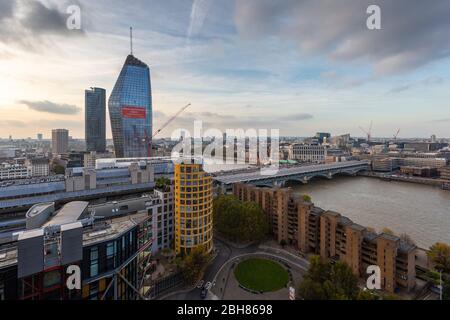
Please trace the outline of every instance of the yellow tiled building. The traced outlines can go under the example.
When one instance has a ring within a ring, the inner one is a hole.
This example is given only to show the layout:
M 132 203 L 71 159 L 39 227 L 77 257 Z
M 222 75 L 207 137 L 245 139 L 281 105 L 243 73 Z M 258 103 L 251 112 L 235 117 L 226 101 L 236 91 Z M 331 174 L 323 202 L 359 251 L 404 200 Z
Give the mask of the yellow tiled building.
M 201 164 L 192 162 L 186 163 L 182 162 L 175 164 L 174 172 L 175 192 L 175 250 L 177 254 L 189 254 L 192 249 L 201 245 L 209 254 L 213 247 L 213 213 L 213 205 L 212 180 L 211 176 L 204 172 Z

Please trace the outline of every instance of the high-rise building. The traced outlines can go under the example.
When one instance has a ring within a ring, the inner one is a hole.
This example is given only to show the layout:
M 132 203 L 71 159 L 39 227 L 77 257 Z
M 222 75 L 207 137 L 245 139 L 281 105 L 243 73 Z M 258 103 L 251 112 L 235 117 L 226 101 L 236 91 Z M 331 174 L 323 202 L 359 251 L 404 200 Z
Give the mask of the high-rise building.
M 212 177 L 202 170 L 202 164 L 191 162 L 184 162 L 175 164 L 174 176 L 175 186 L 175 250 L 177 254 L 189 254 L 193 248 L 202 246 L 206 252 L 211 252 L 213 245 L 212 238 L 213 240 L 212 189 Z
M 64 154 L 68 152 L 68 148 L 69 132 L 67 129 L 53 129 L 52 132 L 52 152 L 56 154 Z
M 43 134 L 42 133 L 38 133 L 37 136 L 37 138 L 40 142 L 43 138 Z
M 150 72 L 149 67 L 131 54 L 128 55 L 116 82 L 108 102 L 115 153 L 117 158 L 130 157 L 147 157 L 151 155 L 152 119 L 152 102 L 151 93 Z
M 85 130 L 86 150 L 89 151 L 104 152 L 106 149 L 106 93 L 105 89 L 95 87 L 85 91 Z

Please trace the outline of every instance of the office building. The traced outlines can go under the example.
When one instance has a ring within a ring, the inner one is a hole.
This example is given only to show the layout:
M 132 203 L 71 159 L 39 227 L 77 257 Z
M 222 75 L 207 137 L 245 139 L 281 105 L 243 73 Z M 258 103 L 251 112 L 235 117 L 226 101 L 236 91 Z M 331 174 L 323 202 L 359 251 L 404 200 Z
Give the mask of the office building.
M 150 72 L 149 67 L 131 54 L 128 55 L 108 101 L 108 105 L 110 117 L 115 152 L 115 156 L 119 158 L 128 157 L 149 157 L 151 153 L 152 121 L 152 100 L 151 93 Z
M 37 139 L 38 141 L 42 141 L 43 137 L 43 134 L 42 133 L 38 133 L 37 135 Z
M 106 151 L 106 93 L 105 89 L 95 87 L 85 91 L 85 129 L 86 151 L 91 152 L 91 151 L 102 152 Z
M 65 129 L 53 129 L 52 132 L 52 152 L 55 154 L 66 154 L 68 151 L 69 131 Z
M 169 226 L 164 219 L 163 208 L 169 202 L 159 194 L 153 194 L 140 197 L 90 206 L 85 201 L 74 201 L 68 203 L 56 212 L 54 202 L 39 203 L 30 208 L 26 215 L 26 224 L 20 232 L 2 240 L 0 247 L 0 297 L 8 300 L 73 299 L 99 300 L 108 299 L 122 300 L 143 299 L 148 295 L 148 280 L 150 273 L 150 261 L 154 248 L 167 248 L 171 233 L 170 229 L 163 230 L 159 223 Z M 69 290 L 66 285 L 67 272 L 69 265 L 78 265 L 81 270 L 82 290 Z M 168 240 L 158 245 L 158 235 L 166 232 Z
M 301 144 L 292 144 L 289 148 L 289 160 L 295 160 L 300 162 L 315 163 L 324 163 L 327 155 L 327 147 L 319 145 Z
M 404 288 L 408 291 L 415 287 L 415 255 L 416 247 L 393 235 L 383 233 L 379 234 L 374 233 L 336 212 L 324 210 L 315 206 L 301 197 L 293 194 L 291 188 L 262 188 L 236 182 L 233 186 L 233 194 L 240 200 L 258 203 L 267 215 L 274 238 L 279 242 L 284 240 L 302 252 L 320 255 L 323 259 L 344 261 L 349 265 L 355 275 L 365 278 L 368 276 L 366 270 L 369 265 L 379 265 L 381 270 L 381 284 L 383 289 L 391 293 L 397 288 Z
M 202 246 L 206 252 L 211 252 L 213 246 L 213 242 L 212 189 L 212 180 L 211 176 L 204 172 L 201 164 L 188 161 L 175 164 L 174 180 L 175 188 L 175 250 L 177 254 L 189 254 L 193 248 Z

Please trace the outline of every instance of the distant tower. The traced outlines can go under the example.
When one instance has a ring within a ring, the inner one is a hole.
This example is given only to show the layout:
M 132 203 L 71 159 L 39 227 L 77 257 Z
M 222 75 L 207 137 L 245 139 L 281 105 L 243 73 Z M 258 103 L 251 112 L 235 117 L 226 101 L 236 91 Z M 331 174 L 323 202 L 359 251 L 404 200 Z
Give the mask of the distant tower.
M 55 154 L 65 154 L 68 152 L 68 148 L 69 132 L 67 129 L 53 129 L 52 132 L 52 152 Z
M 437 141 L 436 135 L 432 134 L 434 135 L 431 135 L 431 142 L 434 143 Z
M 130 53 L 127 57 L 111 94 L 108 103 L 114 145 L 116 157 L 120 158 L 125 157 L 149 157 L 151 153 L 152 123 L 152 99 L 151 94 L 150 71 L 149 67 L 143 62 L 133 56 L 132 39 L 132 30 L 130 27 Z
M 42 141 L 43 137 L 43 134 L 42 133 L 38 133 L 37 136 L 37 140 Z
M 92 88 L 89 90 L 85 90 L 85 131 L 86 149 L 89 153 L 91 151 L 104 152 L 106 149 L 106 93 L 105 89 L 99 88 Z

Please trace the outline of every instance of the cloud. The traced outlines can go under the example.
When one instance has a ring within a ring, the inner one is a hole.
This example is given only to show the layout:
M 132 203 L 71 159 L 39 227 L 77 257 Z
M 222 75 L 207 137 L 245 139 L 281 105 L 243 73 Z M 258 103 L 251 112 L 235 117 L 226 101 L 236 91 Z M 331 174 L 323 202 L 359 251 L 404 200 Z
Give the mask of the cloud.
M 28 49 L 35 50 L 48 45 L 47 36 L 62 36 L 67 37 L 84 35 L 84 29 L 79 29 L 69 30 L 65 24 L 69 15 L 64 11 L 69 4 L 74 4 L 79 5 L 79 1 L 62 1 L 58 2 L 52 1 L 47 1 L 47 6 L 38 0 L 29 1 L 25 0 L 18 0 L 14 1 L 8 0 L 0 0 L 0 28 L 3 30 L 0 34 L 0 41 L 9 44 L 16 44 Z
M 80 112 L 81 108 L 74 105 L 66 104 L 60 104 L 52 102 L 47 100 L 41 101 L 31 101 L 23 100 L 18 103 L 25 104 L 29 108 L 35 111 L 42 112 L 57 114 L 71 115 L 76 114 Z
M 297 44 L 301 52 L 312 55 L 321 55 L 331 60 L 353 62 L 370 62 L 375 75 L 385 75 L 410 71 L 450 55 L 450 21 L 448 15 L 450 8 L 450 1 L 446 0 L 423 1 L 419 0 L 363 0 L 359 1 L 349 0 L 287 0 L 283 1 L 261 0 L 248 0 L 246 1 L 237 1 L 235 19 L 238 32 L 245 39 L 261 39 L 274 37 Z M 382 30 L 368 30 L 366 26 L 366 8 L 374 3 L 381 7 L 381 22 Z
M 295 114 L 293 114 L 286 116 L 278 118 L 283 121 L 300 121 L 313 119 L 313 115 L 306 113 L 299 113 Z
M 17 120 L 9 119 L 3 119 L 1 120 L 0 121 L 0 126 L 5 127 L 17 128 L 18 127 L 22 128 L 27 126 L 25 122 Z
M 419 86 L 429 86 L 438 85 L 444 83 L 444 79 L 438 76 L 431 76 L 419 81 L 413 83 L 405 84 L 395 87 L 388 91 L 387 94 L 394 94 L 403 92 Z

